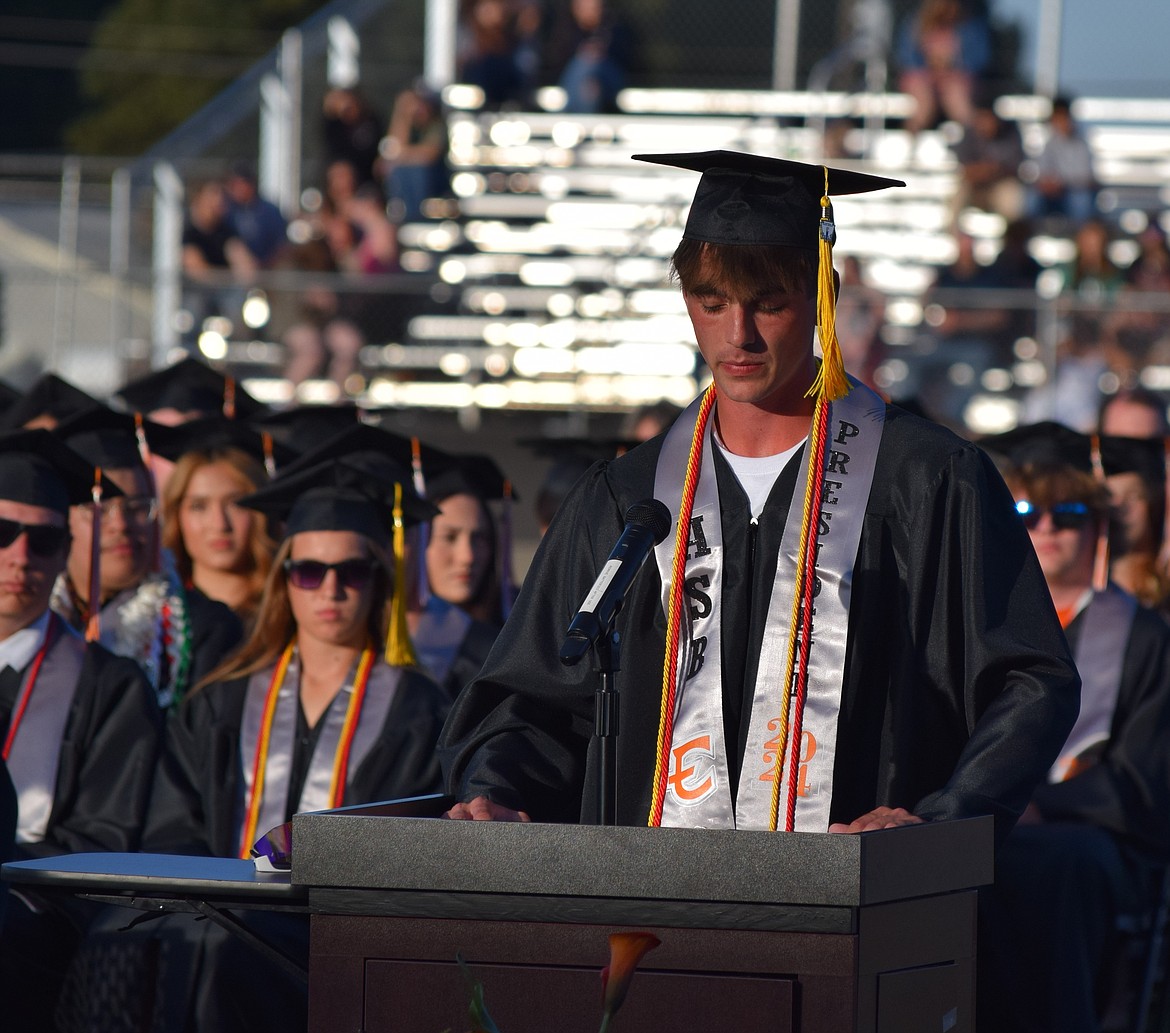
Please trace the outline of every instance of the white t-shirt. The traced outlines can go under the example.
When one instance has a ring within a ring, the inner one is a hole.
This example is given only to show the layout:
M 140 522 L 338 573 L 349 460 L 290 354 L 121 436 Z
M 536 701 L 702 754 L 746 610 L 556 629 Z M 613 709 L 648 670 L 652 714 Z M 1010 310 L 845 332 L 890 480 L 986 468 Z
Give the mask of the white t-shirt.
M 791 448 L 779 454 L 761 457 L 746 457 L 735 454 L 728 450 L 717 430 L 712 437 L 731 468 L 748 497 L 753 518 L 759 518 L 776 479 L 789 461 L 805 442 L 799 442 Z

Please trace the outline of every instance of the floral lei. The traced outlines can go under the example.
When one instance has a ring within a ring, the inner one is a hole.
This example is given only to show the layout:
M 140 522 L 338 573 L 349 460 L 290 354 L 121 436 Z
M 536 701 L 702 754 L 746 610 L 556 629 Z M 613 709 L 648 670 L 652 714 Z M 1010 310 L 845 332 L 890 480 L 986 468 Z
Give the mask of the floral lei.
M 160 706 L 167 707 L 177 704 L 186 691 L 192 653 L 192 636 L 185 593 L 170 551 L 162 550 L 163 571 L 149 574 L 134 592 L 116 604 L 118 619 L 116 627 L 109 622 L 102 628 L 101 643 L 117 655 L 131 658 L 137 661 L 157 695 Z M 65 615 L 75 610 L 63 580 L 59 579 L 53 594 L 52 607 Z M 167 683 L 163 683 L 164 672 L 170 674 Z

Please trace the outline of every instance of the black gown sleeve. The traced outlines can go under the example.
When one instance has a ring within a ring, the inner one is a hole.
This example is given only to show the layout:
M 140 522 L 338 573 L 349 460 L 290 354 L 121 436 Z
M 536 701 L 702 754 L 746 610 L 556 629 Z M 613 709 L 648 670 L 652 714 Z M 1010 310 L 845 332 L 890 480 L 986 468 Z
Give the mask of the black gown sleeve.
M 239 733 L 244 697 L 243 686 L 239 680 L 215 683 L 195 691 L 168 715 L 163 750 L 160 758 L 143 837 L 143 849 L 153 852 L 231 857 L 233 851 L 233 824 L 239 777 Z
M 622 531 L 620 513 L 604 476 L 605 464 L 597 464 L 563 502 L 537 550 L 517 600 L 478 677 L 456 700 L 438 745 L 449 794 L 465 801 L 481 794 L 502 805 L 527 811 L 534 820 L 576 822 L 580 817 L 586 758 L 593 729 L 594 674 L 587 661 L 566 669 L 557 658 L 566 629 L 601 564 L 595 558 L 602 548 L 605 556 Z
M 1145 608 L 1138 609 L 1126 648 L 1120 689 L 1107 746 L 1099 761 L 1065 782 L 1041 785 L 1032 799 L 1046 821 L 1066 821 L 1096 825 L 1161 856 L 1170 855 L 1170 629 L 1160 615 Z
M 192 658 L 184 693 L 188 692 L 199 683 L 241 643 L 243 636 L 243 626 L 238 616 L 227 606 L 221 602 L 211 599 L 195 588 L 186 588 L 186 593 L 192 638 Z
M 155 697 L 139 667 L 132 661 L 112 654 L 94 643 L 87 650 L 62 743 L 55 798 L 43 841 L 19 845 L 17 850 L 20 857 L 42 857 L 78 851 L 132 851 L 138 848 L 159 746 L 161 721 Z
M 918 684 L 911 695 L 916 713 L 890 713 L 890 757 L 945 756 L 950 739 L 958 757 L 932 774 L 938 788 L 904 804 L 921 817 L 934 820 L 989 814 L 995 816 L 997 837 L 1002 841 L 1059 752 L 1079 710 L 1079 681 L 1033 550 L 1004 483 L 984 453 L 967 444 L 955 451 L 896 527 L 902 543 L 901 568 L 910 648 L 917 654 Z

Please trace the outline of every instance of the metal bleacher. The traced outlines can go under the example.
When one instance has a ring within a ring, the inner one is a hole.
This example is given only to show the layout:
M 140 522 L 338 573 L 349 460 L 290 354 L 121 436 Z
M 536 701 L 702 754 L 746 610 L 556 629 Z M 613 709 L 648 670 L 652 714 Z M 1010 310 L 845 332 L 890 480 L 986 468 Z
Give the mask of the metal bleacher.
M 665 398 L 684 403 L 694 395 L 700 375 L 691 331 L 679 293 L 668 283 L 668 266 L 696 183 L 695 174 L 634 161 L 633 153 L 726 148 L 814 161 L 826 160 L 827 128 L 836 118 L 852 119 L 838 164 L 905 180 L 907 189 L 851 196 L 837 203 L 838 258 L 852 254 L 862 259 L 867 282 L 887 297 L 885 338 L 895 359 L 911 359 L 924 319 L 923 299 L 938 270 L 956 254 L 950 207 L 957 175 L 946 126 L 912 137 L 898 127 L 905 97 L 639 90 L 625 96 L 623 113 L 597 116 L 455 109 L 449 114 L 452 197 L 431 200 L 425 221 L 399 227 L 403 268 L 436 284 L 431 303 L 406 320 L 399 340 L 370 342 L 362 355 L 369 401 L 381 405 L 622 411 Z M 1158 103 L 1084 101 L 1074 110 L 1100 158 L 1102 212 L 1123 224 L 1126 211 L 1162 213 L 1170 174 L 1170 115 Z M 1017 121 L 1032 151 L 1042 142 L 1048 102 L 1041 97 L 1003 98 L 1000 113 Z M 969 212 L 962 228 L 976 237 L 986 261 L 996 254 L 1004 224 L 998 217 Z M 1042 265 L 1059 265 L 1071 256 L 1068 237 L 1039 234 L 1032 250 Z M 1012 375 L 996 377 L 1011 390 Z
M 668 283 L 668 266 L 696 183 L 695 174 L 633 161 L 632 153 L 721 148 L 820 161 L 825 134 L 814 118 L 778 117 L 775 100 L 788 94 L 718 94 L 723 110 L 691 112 L 646 110 L 596 116 L 456 110 L 449 119 L 453 198 L 433 201 L 431 220 L 400 227 L 404 267 L 434 275 L 452 289 L 452 301 L 444 310 L 415 316 L 406 326 L 407 341 L 368 347 L 363 363 L 374 371 L 369 393 L 380 404 L 398 404 L 425 394 L 428 404 L 465 404 L 471 399 L 494 405 L 622 410 L 666 397 L 684 403 L 696 392 L 696 350 L 680 296 Z M 842 252 L 863 257 L 874 284 L 895 299 L 916 297 L 952 253 L 946 208 L 954 186 L 954 164 L 940 134 L 923 134 L 914 142 L 892 128 L 873 141 L 872 155 L 837 162 L 907 180 L 908 189 L 853 197 L 836 207 Z M 637 91 L 639 105 L 652 108 L 653 91 Z M 419 378 L 426 365 L 439 367 L 438 375 Z

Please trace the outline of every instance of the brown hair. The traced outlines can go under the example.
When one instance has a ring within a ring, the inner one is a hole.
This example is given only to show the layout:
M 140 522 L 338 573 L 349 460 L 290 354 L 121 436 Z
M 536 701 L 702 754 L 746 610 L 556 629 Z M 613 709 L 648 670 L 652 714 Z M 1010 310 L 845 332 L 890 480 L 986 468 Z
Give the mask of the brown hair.
M 273 560 L 250 634 L 244 643 L 218 665 L 195 686 L 194 692 L 211 683 L 244 677 L 275 663 L 296 633 L 296 624 L 289 599 L 285 563 L 290 557 L 294 535 L 282 542 Z M 377 563 L 373 592 L 367 617 L 368 639 L 378 648 L 385 642 L 391 619 L 393 579 L 391 561 L 383 548 L 365 536 L 361 536 L 371 556 Z
M 736 294 L 753 295 L 779 290 L 788 293 L 814 294 L 817 281 L 818 256 L 817 251 L 778 245 L 720 245 L 707 242 L 684 239 L 678 245 L 671 260 L 671 277 L 687 294 L 710 282 L 713 274 L 717 285 L 734 286 Z
M 204 466 L 222 462 L 235 471 L 250 490 L 257 490 L 269 481 L 263 467 L 242 449 L 227 447 L 188 452 L 179 459 L 165 485 L 162 498 L 163 508 L 162 544 L 174 554 L 177 571 L 185 584 L 190 584 L 193 574 L 193 565 L 182 536 L 179 511 L 195 473 Z M 247 610 L 249 614 L 255 611 L 268 574 L 276 544 L 268 534 L 267 518 L 257 511 L 253 514 L 248 551 L 248 567 L 243 573 L 249 585 Z
M 1025 494 L 1032 503 L 1041 509 L 1060 503 L 1079 502 L 1087 506 L 1097 526 L 1109 519 L 1112 511 L 1109 491 L 1093 475 L 1069 465 L 1049 464 L 1032 464 L 1008 470 L 1004 479 L 1015 494 Z

